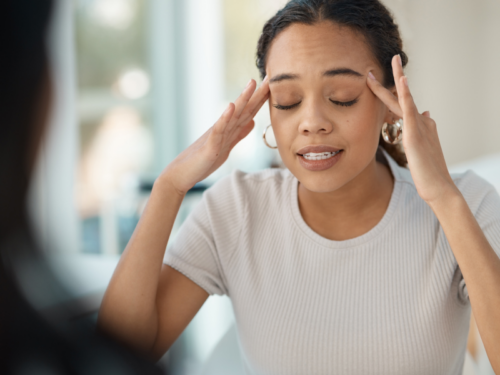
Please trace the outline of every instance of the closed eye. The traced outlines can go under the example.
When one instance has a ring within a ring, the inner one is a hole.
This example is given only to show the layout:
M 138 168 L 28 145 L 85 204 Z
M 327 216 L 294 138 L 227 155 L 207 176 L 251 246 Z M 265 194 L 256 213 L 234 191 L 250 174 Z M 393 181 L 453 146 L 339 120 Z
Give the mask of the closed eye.
M 345 102 L 337 101 L 336 101 L 329 99 L 333 104 L 345 107 L 348 107 L 353 105 L 357 103 L 358 101 L 358 99 L 353 99 L 355 100 Z M 302 103 L 300 102 L 294 104 L 286 106 L 278 104 L 273 105 L 276 109 L 283 110 L 289 110 L 294 108 L 298 106 L 298 105 Z
M 285 106 L 277 104 L 274 105 L 275 108 L 281 110 L 289 110 L 294 108 L 298 106 L 301 102 L 299 102 L 294 104 L 286 106 Z
M 355 99 L 351 101 L 345 102 L 335 101 L 331 99 L 329 99 L 332 103 L 341 106 L 348 107 L 353 105 L 357 103 L 358 101 L 358 99 Z

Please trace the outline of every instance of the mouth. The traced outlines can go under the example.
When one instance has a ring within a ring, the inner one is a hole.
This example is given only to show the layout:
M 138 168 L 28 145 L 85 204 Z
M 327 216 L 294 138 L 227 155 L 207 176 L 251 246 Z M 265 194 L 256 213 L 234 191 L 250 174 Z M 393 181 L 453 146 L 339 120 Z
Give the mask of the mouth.
M 334 152 L 325 152 L 315 153 L 311 152 L 304 154 L 297 154 L 307 160 L 325 160 L 333 157 L 339 153 L 344 150 L 338 150 Z
M 334 166 L 341 158 L 344 152 L 343 148 L 335 151 L 307 152 L 305 153 L 297 153 L 299 162 L 301 166 L 310 171 L 321 171 L 326 170 Z

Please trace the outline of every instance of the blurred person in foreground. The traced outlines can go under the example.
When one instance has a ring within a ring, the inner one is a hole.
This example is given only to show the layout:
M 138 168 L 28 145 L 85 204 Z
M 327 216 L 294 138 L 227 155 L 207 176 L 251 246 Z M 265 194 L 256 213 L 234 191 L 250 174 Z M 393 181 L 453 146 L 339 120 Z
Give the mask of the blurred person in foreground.
M 74 317 L 81 311 L 78 306 L 54 310 L 48 315 L 36 310 L 29 299 L 34 296 L 38 300 L 52 300 L 56 297 L 70 299 L 72 298 L 51 272 L 41 255 L 32 235 L 27 214 L 27 193 L 37 154 L 46 129 L 52 96 L 46 44 L 46 36 L 50 22 L 53 5 L 50 0 L 1 0 L 0 5 L 0 121 L 1 125 L 0 144 L 0 374 L 158 374 L 162 373 L 157 367 L 94 331 L 90 323 L 75 323 Z

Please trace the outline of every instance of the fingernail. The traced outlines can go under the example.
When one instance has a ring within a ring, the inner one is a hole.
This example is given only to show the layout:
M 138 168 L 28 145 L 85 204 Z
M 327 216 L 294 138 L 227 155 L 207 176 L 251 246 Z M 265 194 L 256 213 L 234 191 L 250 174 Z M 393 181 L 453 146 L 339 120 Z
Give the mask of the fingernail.
M 402 59 L 400 54 L 398 54 L 398 57 L 401 68 L 402 66 Z
M 231 105 L 231 103 L 229 103 L 227 107 L 223 113 L 223 116 L 227 114 L 229 112 Z
M 250 79 L 245 88 L 245 89 L 249 87 L 252 81 L 252 79 Z
M 406 76 L 403 76 L 403 81 L 406 87 L 408 87 L 408 80 Z
M 371 71 L 368 73 L 369 78 L 373 80 L 376 80 L 375 76 L 373 75 Z

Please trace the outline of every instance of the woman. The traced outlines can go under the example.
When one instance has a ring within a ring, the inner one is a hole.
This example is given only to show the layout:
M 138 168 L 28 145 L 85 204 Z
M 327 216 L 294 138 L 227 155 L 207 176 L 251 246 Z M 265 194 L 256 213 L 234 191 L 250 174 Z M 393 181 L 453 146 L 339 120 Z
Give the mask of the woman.
M 228 294 L 232 301 L 247 373 L 286 374 L 325 373 L 348 374 L 460 374 L 463 366 L 471 307 L 494 370 L 500 373 L 500 322 L 500 198 L 492 186 L 471 172 L 449 176 L 434 123 L 428 112 L 418 113 L 402 69 L 407 62 L 397 26 L 386 8 L 378 0 L 294 0 L 267 22 L 258 44 L 257 63 L 264 81 L 258 89 L 252 80 L 234 104 L 230 104 L 216 124 L 171 163 L 157 180 L 147 207 L 109 285 L 100 314 L 100 325 L 123 341 L 157 357 L 163 354 L 180 334 L 210 294 Z M 233 146 L 251 131 L 255 114 L 267 99 L 278 150 L 286 168 L 250 174 L 237 171 L 208 190 L 199 205 L 187 219 L 161 265 L 172 224 L 185 194 L 195 183 L 207 177 L 224 162 Z M 397 135 L 399 118 L 405 123 L 402 141 L 405 152 L 382 139 L 381 132 L 393 143 L 391 127 Z

